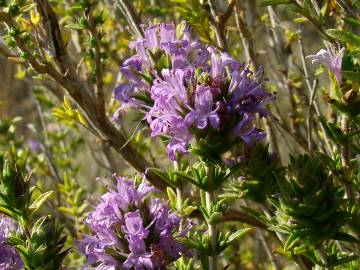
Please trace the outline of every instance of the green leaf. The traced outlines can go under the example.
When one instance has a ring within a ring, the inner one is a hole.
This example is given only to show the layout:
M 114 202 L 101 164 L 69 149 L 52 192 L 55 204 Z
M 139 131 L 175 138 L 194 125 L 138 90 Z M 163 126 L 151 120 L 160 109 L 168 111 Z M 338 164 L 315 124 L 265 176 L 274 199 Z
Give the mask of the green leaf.
M 360 82 L 360 74 L 359 72 L 347 71 L 342 71 L 342 75 L 347 79 L 352 80 L 350 81 L 355 81 Z
M 320 19 L 318 20 L 323 21 L 327 14 L 328 14 L 329 8 L 330 0 L 326 0 L 323 5 L 320 11 Z
M 360 27 L 360 20 L 353 18 L 349 17 L 345 17 L 344 19 L 343 17 L 343 21 L 350 25 L 357 27 Z
M 339 232 L 334 235 L 333 239 L 347 242 L 355 243 L 359 243 L 359 240 L 353 236 L 349 234 L 340 232 Z
M 38 210 L 44 203 L 48 199 L 55 193 L 53 191 L 49 191 L 47 192 L 42 194 L 37 197 L 34 201 L 29 208 L 29 210 L 31 211 L 31 215 L 32 214 Z
M 333 38 L 342 42 L 347 43 L 360 47 L 360 36 L 354 34 L 343 30 L 335 29 L 328 29 L 330 30 L 326 30 L 326 33 Z
M 293 248 L 296 243 L 300 241 L 301 239 L 297 234 L 293 233 L 291 233 L 284 245 L 284 250 L 289 250 Z
M 242 228 L 244 229 L 240 229 L 234 233 L 228 238 L 228 242 L 230 243 L 235 240 L 239 238 L 248 232 L 252 230 L 252 228 Z
M 307 252 L 308 250 L 308 245 L 306 244 L 302 244 L 304 245 L 301 245 L 297 247 L 294 248 L 293 251 L 294 254 L 297 255 L 303 254 Z
M 344 264 L 354 260 L 358 258 L 358 256 L 356 255 L 349 255 L 351 256 L 346 256 L 342 258 L 338 259 L 336 259 L 333 263 L 332 261 L 330 265 L 333 266 L 343 265 Z
M 258 3 L 259 6 L 271 6 L 283 4 L 289 4 L 292 2 L 289 0 L 259 0 Z
M 10 210 L 5 207 L 0 205 L 0 213 L 2 213 L 12 218 L 16 219 L 16 217 L 13 212 L 13 211 Z
M 168 197 L 172 206 L 175 207 L 177 206 L 177 199 L 176 201 L 177 196 L 173 189 L 171 187 L 167 187 L 167 189 L 166 189 Z
M 203 245 L 198 241 L 193 240 L 186 238 L 176 238 L 176 240 L 183 244 L 187 246 L 195 249 L 199 251 L 204 253 L 205 251 L 205 249 Z

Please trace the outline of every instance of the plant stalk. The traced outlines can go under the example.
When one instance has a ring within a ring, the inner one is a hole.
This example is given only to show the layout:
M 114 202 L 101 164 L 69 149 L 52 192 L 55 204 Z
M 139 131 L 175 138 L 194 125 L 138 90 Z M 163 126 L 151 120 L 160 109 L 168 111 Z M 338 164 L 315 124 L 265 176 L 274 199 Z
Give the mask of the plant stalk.
M 217 270 L 217 254 L 216 247 L 217 243 L 216 230 L 216 224 L 210 224 L 208 221 L 208 232 L 210 241 L 211 249 L 211 256 L 209 259 L 209 269 L 212 270 Z M 206 205 L 208 213 L 211 213 L 212 209 L 212 205 L 215 200 L 214 186 L 213 183 L 213 166 L 210 165 L 207 170 L 208 184 L 208 191 L 206 194 Z

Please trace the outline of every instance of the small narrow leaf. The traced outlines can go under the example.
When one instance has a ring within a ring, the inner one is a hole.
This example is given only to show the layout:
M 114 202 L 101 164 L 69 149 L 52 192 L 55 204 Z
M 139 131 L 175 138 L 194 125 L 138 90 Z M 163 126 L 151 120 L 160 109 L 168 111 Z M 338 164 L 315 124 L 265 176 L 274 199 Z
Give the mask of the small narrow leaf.
M 259 2 L 258 0 L 258 5 L 261 6 L 273 6 L 283 4 L 290 4 L 290 0 L 260 0 Z
M 252 228 L 242 228 L 244 229 L 240 229 L 234 233 L 229 237 L 228 242 L 230 243 L 235 240 L 239 238 L 245 234 L 252 230 Z
M 55 193 L 53 191 L 49 191 L 47 192 L 42 194 L 37 197 L 34 201 L 29 208 L 32 212 L 33 213 L 37 211 L 44 203 L 48 199 Z
M 167 187 L 167 189 L 166 189 L 168 197 L 170 201 L 171 205 L 175 207 L 176 205 L 176 194 L 172 188 L 171 187 Z

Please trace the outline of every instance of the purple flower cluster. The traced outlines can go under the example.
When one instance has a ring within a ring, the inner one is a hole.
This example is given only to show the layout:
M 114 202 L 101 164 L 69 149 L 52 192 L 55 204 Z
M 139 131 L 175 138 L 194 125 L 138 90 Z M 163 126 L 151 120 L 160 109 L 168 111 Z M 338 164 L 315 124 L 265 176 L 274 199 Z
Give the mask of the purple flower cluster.
M 12 231 L 16 230 L 16 226 L 14 222 L 9 218 L 4 216 L 5 215 L 0 215 L 0 270 L 4 270 L 19 269 L 23 266 L 23 263 L 19 255 L 15 250 L 14 248 L 8 245 L 7 244 L 7 239 L 9 235 Z
M 262 76 L 262 69 L 254 75 L 247 66 L 242 65 L 231 57 L 228 53 L 222 52 L 213 47 L 205 45 L 196 40 L 192 40 L 188 26 L 182 25 L 181 36 L 177 38 L 175 24 L 156 24 L 144 29 L 145 38 L 131 42 L 130 47 L 136 49 L 136 54 L 125 61 L 119 72 L 126 81 L 115 89 L 114 97 L 123 104 L 113 116 L 118 120 L 119 114 L 125 107 L 132 106 L 143 112 L 152 132 L 152 136 L 162 135 L 170 139 L 167 148 L 170 159 L 175 160 L 177 154 L 183 154 L 187 152 L 192 139 L 207 138 L 213 134 L 226 139 L 230 142 L 238 138 L 250 145 L 255 141 L 264 138 L 265 133 L 255 127 L 254 121 L 257 114 L 261 117 L 265 117 L 267 112 L 265 107 L 274 97 L 262 90 L 262 83 L 256 80 Z
M 155 192 L 154 188 L 146 184 L 145 180 L 137 187 L 133 182 L 122 177 L 116 177 L 117 181 L 117 187 L 102 195 L 99 202 L 94 211 L 89 214 L 85 221 L 92 233 L 91 235 L 84 235 L 83 239 L 79 242 L 79 248 L 86 256 L 89 264 L 96 267 L 97 270 L 115 270 L 119 265 L 123 269 L 165 269 L 166 266 L 177 259 L 182 255 L 189 255 L 183 245 L 176 241 L 173 234 L 176 232 L 181 236 L 185 236 L 189 229 L 179 232 L 181 218 L 175 214 L 170 212 L 160 199 L 148 199 L 149 192 Z

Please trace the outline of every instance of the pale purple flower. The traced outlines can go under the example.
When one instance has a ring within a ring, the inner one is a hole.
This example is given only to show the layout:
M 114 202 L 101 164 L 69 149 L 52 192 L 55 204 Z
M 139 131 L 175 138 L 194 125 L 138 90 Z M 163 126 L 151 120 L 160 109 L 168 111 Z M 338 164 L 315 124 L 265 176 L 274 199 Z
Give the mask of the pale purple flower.
M 151 65 L 151 60 L 146 50 L 147 48 L 147 43 L 145 39 L 138 39 L 138 40 L 130 42 L 128 46 L 132 49 L 136 49 L 137 55 L 133 56 L 140 60 L 143 67 L 149 68 Z
M 129 102 L 132 97 L 132 95 L 134 91 L 135 86 L 127 83 L 123 83 L 125 84 L 121 84 L 115 88 L 114 93 L 114 98 L 122 102 Z
M 139 205 L 146 197 L 149 193 L 155 191 L 155 188 L 148 185 L 144 177 L 141 184 L 137 189 L 134 182 L 130 180 L 128 180 L 123 177 L 116 177 L 117 181 L 117 193 L 121 198 L 121 203 L 119 206 L 120 209 L 124 211 L 128 211 L 129 206 L 139 206 Z
M 345 48 L 341 48 L 337 54 L 334 49 L 322 49 L 315 55 L 310 55 L 305 58 L 310 59 L 311 59 L 313 64 L 322 64 L 326 66 L 335 76 L 338 83 L 340 84 L 342 81 L 342 75 L 341 71 L 343 54 L 344 54 L 345 50 Z
M 125 225 L 123 226 L 123 230 L 128 236 L 130 240 L 134 238 L 139 239 L 143 239 L 147 237 L 149 233 L 149 230 L 145 229 L 143 225 L 143 221 L 139 211 L 138 209 L 136 212 L 130 212 L 126 214 L 125 215 Z
M 217 49 L 212 47 L 208 47 L 208 52 L 210 53 L 211 57 L 211 75 L 214 80 L 219 79 L 223 79 L 225 76 L 225 68 L 228 67 L 233 71 L 237 71 L 240 67 L 241 66 L 239 62 L 238 62 L 232 58 L 230 56 L 228 53 L 224 52 L 219 53 Z
M 164 24 L 160 24 L 160 42 L 161 44 L 165 44 L 169 42 L 174 42 L 176 39 L 175 25 L 172 23 L 162 23 Z
M 155 101 L 160 97 L 164 96 L 168 99 L 172 98 L 176 98 L 178 102 L 183 104 L 187 104 L 187 94 L 185 84 L 185 78 L 186 72 L 181 69 L 171 70 L 166 69 L 162 70 L 162 78 L 164 79 L 156 78 L 153 85 L 151 89 L 151 96 Z
M 182 155 L 187 153 L 188 151 L 187 147 L 188 143 L 189 142 L 179 140 L 174 138 L 172 138 L 166 147 L 169 159 L 173 161 L 176 161 L 177 159 L 177 154 L 178 154 Z
M 9 237 L 10 233 L 17 230 L 17 227 L 15 223 L 9 218 L 1 214 L 0 215 L 0 269 L 3 270 L 12 270 L 19 269 L 23 267 L 23 263 L 20 256 L 19 255 L 14 248 L 8 245 L 7 242 L 7 238 Z

